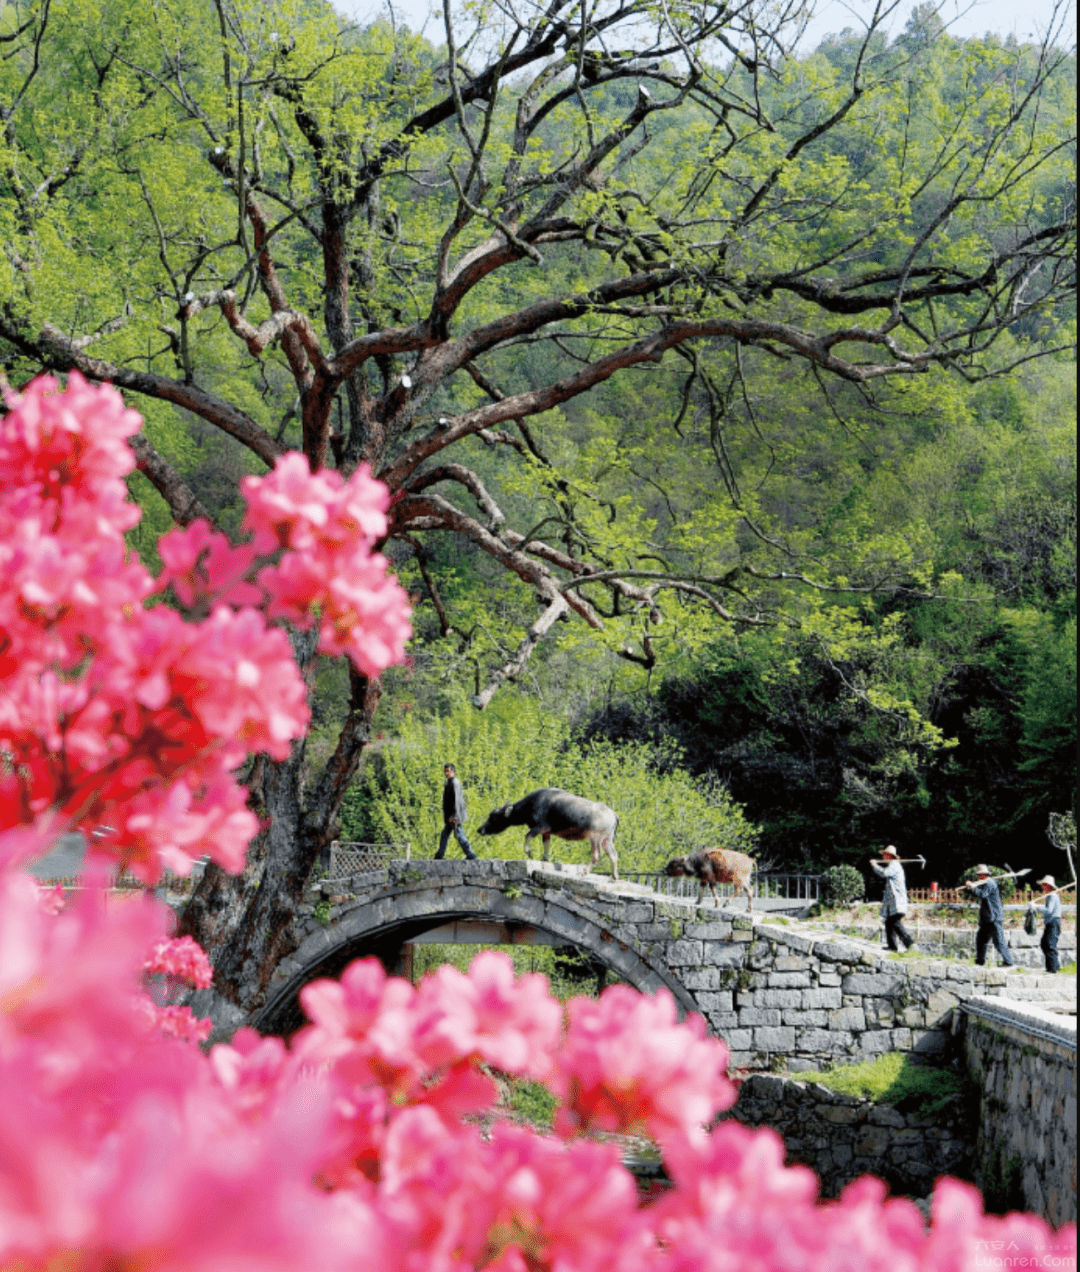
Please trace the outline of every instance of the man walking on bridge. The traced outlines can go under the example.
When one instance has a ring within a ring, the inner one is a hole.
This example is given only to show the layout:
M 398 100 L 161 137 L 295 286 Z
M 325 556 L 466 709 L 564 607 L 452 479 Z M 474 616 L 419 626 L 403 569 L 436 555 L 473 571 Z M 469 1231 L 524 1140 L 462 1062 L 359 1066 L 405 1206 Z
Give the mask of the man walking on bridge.
M 910 934 L 905 928 L 902 921 L 908 907 L 905 873 L 898 859 L 897 849 L 890 844 L 882 852 L 883 864 L 872 860 L 870 864 L 875 873 L 885 881 L 885 889 L 880 914 L 884 921 L 886 938 L 889 950 L 899 952 L 899 941 L 903 942 L 905 949 L 909 949 L 914 942 Z
M 470 860 L 476 860 L 477 856 L 473 851 L 463 829 L 467 814 L 466 804 L 462 786 L 456 775 L 455 765 L 448 762 L 443 770 L 446 778 L 442 798 L 442 807 L 444 823 L 438 850 L 434 859 L 443 860 L 451 834 L 453 835 L 462 848 L 465 857 Z

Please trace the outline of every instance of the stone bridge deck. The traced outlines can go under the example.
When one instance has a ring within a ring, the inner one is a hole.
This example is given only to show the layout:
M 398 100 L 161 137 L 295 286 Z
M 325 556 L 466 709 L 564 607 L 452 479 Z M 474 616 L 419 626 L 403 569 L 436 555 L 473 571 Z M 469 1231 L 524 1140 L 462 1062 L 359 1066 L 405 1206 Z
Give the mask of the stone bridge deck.
M 1042 976 L 940 959 L 891 958 L 869 943 L 838 936 L 789 919 L 746 913 L 743 900 L 727 908 L 683 898 L 661 897 L 648 888 L 551 862 L 483 860 L 404 862 L 322 886 L 317 905 L 302 920 L 300 947 L 277 968 L 266 1003 L 250 1020 L 264 1032 L 289 1033 L 301 1023 L 297 995 L 307 980 L 338 973 L 354 958 L 376 953 L 390 969 L 397 964 L 403 945 L 426 935 L 428 940 L 574 944 L 591 952 L 615 973 L 646 993 L 666 985 L 683 1010 L 699 1011 L 731 1048 L 736 1067 L 761 1070 L 783 1063 L 796 1072 L 893 1050 L 933 1053 L 947 1046 L 953 1007 L 975 995 L 1002 996 L 1075 1013 L 1075 984 L 1071 978 Z

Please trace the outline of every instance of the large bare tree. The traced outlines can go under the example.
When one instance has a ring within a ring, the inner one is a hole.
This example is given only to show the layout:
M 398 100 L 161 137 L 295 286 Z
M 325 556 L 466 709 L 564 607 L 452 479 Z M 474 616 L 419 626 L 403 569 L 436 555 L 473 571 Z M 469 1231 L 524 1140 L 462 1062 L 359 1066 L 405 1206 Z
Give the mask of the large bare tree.
M 564 616 L 596 629 L 635 616 L 622 656 L 651 667 L 653 633 L 671 599 L 739 623 L 769 622 L 779 584 L 829 585 L 799 565 L 707 571 L 644 558 L 615 560 L 584 524 L 575 498 L 529 421 L 629 370 L 681 353 L 686 375 L 671 410 L 722 410 L 725 390 L 702 364 L 705 350 L 735 351 L 729 395 L 745 374 L 743 352 L 810 366 L 825 393 L 831 380 L 869 394 L 882 382 L 930 374 L 995 375 L 1026 354 L 1009 335 L 1048 315 L 1073 286 L 1074 205 L 1061 176 L 1071 137 L 1039 111 L 1067 52 L 1055 27 L 1041 46 L 972 52 L 942 36 L 936 67 L 917 30 L 890 44 L 883 33 L 893 8 L 881 3 L 823 59 L 793 59 L 801 12 L 759 1 L 495 0 L 471 18 L 446 2 L 438 48 L 385 22 L 363 31 L 339 29 L 330 12 L 296 16 L 239 0 L 184 0 L 146 16 L 122 4 L 84 28 L 76 1 L 9 5 L 0 93 L 8 274 L 0 299 L 0 351 L 10 375 L 72 370 L 186 412 L 225 434 L 260 468 L 297 443 L 315 466 L 369 464 L 394 493 L 390 539 L 415 556 L 444 633 L 455 623 L 426 564 L 425 545 L 435 533 L 464 538 L 534 593 L 540 610 L 518 646 L 486 667 L 474 699 L 482 708 Z M 260 763 L 247 778 L 268 825 L 241 880 L 208 868 L 183 923 L 215 956 L 217 993 L 246 1012 L 259 1004 L 275 964 L 294 946 L 292 922 L 311 868 L 334 835 L 339 806 L 367 741 L 381 688 L 353 671 L 349 709 L 330 759 L 305 787 L 302 745 L 285 764 Z M 517 525 L 468 457 L 472 437 L 534 474 L 551 498 L 543 523 Z M 137 440 L 138 465 L 182 524 L 209 512 L 149 434 Z M 520 359 L 540 341 L 548 352 L 523 378 Z M 883 581 L 866 575 L 843 585 L 870 590 Z M 296 637 L 300 663 L 311 665 L 311 645 Z

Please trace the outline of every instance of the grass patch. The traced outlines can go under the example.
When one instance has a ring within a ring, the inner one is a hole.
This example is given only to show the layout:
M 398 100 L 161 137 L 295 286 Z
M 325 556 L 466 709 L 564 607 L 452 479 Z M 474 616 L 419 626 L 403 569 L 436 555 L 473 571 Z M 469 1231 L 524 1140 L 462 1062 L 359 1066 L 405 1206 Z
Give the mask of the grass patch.
M 963 1077 L 947 1070 L 916 1065 L 905 1052 L 886 1053 L 873 1062 L 837 1066 L 818 1072 L 799 1073 L 798 1080 L 816 1082 L 841 1094 L 871 1098 L 877 1102 L 895 1107 L 897 1111 L 924 1119 L 941 1119 L 959 1111 L 957 1106 L 968 1093 L 968 1083 Z
M 1060 966 L 1059 970 L 1057 974 L 1075 978 L 1078 972 L 1078 963 L 1074 961 Z
M 493 949 L 508 956 L 513 964 L 516 977 L 535 971 L 548 977 L 552 994 L 562 1002 L 573 996 L 597 997 L 597 981 L 582 958 L 568 957 L 562 947 L 501 945 L 497 946 L 484 946 L 445 944 L 418 944 L 413 947 L 413 980 L 418 983 L 423 976 L 448 963 L 465 973 L 481 950 Z M 615 984 L 620 978 L 609 972 L 605 983 Z
M 539 1083 L 513 1077 L 510 1081 L 510 1088 L 507 1103 L 508 1110 L 521 1119 L 541 1129 L 550 1129 L 553 1122 L 556 1105 L 556 1099 L 546 1087 Z

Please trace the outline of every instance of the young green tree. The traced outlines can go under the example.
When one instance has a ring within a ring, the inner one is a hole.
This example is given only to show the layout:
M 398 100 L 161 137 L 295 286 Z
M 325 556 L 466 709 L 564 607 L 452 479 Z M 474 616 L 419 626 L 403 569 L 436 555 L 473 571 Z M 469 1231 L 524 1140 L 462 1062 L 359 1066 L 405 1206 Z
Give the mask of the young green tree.
M 507 650 L 484 658 L 474 701 L 484 707 L 563 619 L 582 623 L 628 662 L 652 669 L 660 623 L 775 622 L 787 585 L 867 591 L 908 582 L 910 559 L 852 545 L 819 568 L 764 531 L 725 463 L 721 416 L 764 363 L 809 368 L 815 380 L 863 392 L 926 375 L 994 375 L 1027 356 L 1001 334 L 1046 324 L 1053 349 L 1059 301 L 1071 292 L 1074 215 L 1067 179 L 1068 111 L 1047 110 L 1068 59 L 1056 24 L 1042 47 L 882 38 L 890 7 L 879 2 L 861 34 L 802 61 L 787 54 L 800 12 L 795 4 L 610 0 L 445 7 L 442 49 L 382 22 L 358 32 L 308 0 L 167 0 L 148 9 L 129 0 L 15 0 L 2 14 L 0 182 L 6 269 L 0 283 L 0 355 L 11 376 L 73 369 L 194 417 L 197 435 L 231 438 L 234 471 L 263 468 L 297 444 L 314 466 L 369 464 L 394 494 L 391 542 L 411 554 L 444 633 L 462 629 L 427 565 L 431 539 L 453 536 L 522 588 Z M 380 686 L 353 675 L 344 723 L 326 762 L 304 787 L 304 753 L 251 774 L 252 797 L 268 818 L 251 877 L 237 882 L 209 869 L 184 921 L 215 957 L 218 991 L 245 1009 L 256 1004 L 292 939 L 291 920 L 311 866 L 333 836 L 339 805 L 369 736 Z M 670 350 L 680 354 L 680 401 L 705 413 L 706 460 L 726 481 L 726 509 L 704 492 L 690 512 L 670 510 L 682 536 L 669 560 L 652 540 L 656 521 L 627 481 L 650 457 L 621 454 L 579 400 L 614 378 L 641 386 Z M 200 491 L 153 429 L 138 442 L 139 466 L 179 521 L 229 513 L 204 495 L 218 462 Z M 555 444 L 574 432 L 579 454 L 564 473 Z M 764 544 L 757 562 L 740 551 L 740 535 Z M 613 470 L 624 478 L 610 497 L 603 480 Z M 483 480 L 492 453 L 500 483 Z

